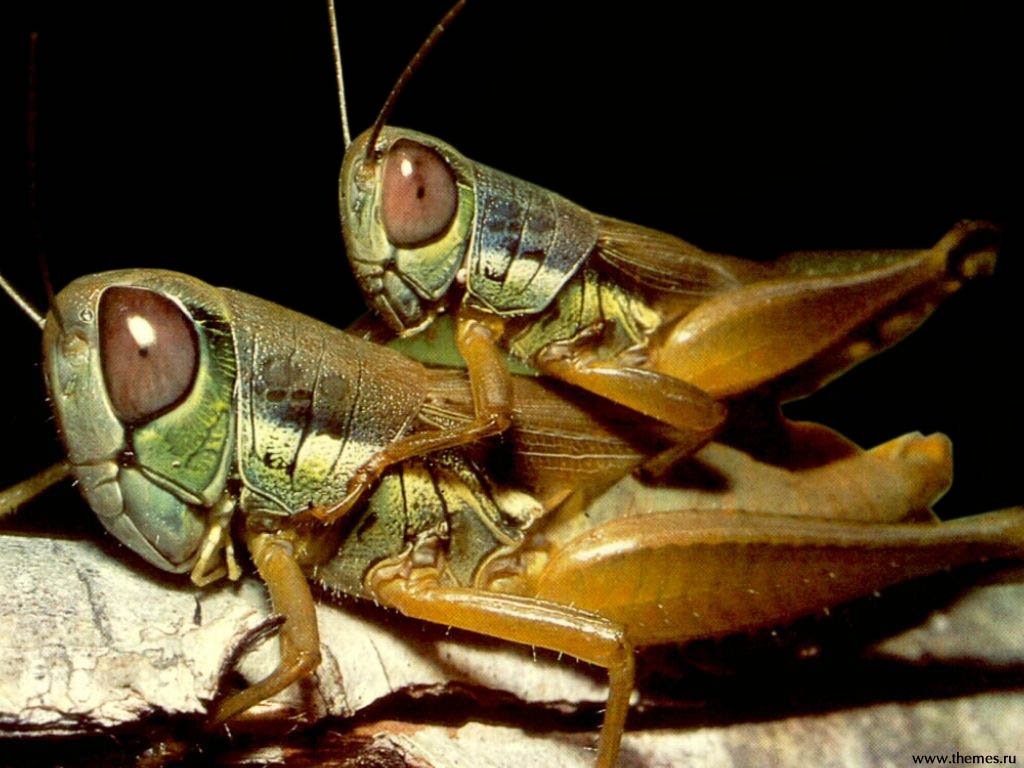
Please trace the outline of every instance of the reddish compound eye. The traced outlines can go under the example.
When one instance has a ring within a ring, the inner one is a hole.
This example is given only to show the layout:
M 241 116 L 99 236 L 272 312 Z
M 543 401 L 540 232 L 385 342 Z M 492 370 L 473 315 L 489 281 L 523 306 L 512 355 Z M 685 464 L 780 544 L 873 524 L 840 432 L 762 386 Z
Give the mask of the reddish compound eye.
M 458 195 L 455 178 L 447 162 L 435 150 L 408 140 L 398 140 L 387 152 L 384 162 L 382 189 L 382 219 L 388 239 L 394 246 L 406 248 L 424 245 L 441 238 L 448 230 L 456 214 Z
M 151 290 L 126 287 L 113 287 L 106 290 L 101 298 L 99 312 L 100 356 L 108 396 L 118 417 L 126 423 L 137 423 L 151 419 L 183 400 L 190 392 L 196 378 L 199 355 L 198 338 L 190 318 L 171 300 Z

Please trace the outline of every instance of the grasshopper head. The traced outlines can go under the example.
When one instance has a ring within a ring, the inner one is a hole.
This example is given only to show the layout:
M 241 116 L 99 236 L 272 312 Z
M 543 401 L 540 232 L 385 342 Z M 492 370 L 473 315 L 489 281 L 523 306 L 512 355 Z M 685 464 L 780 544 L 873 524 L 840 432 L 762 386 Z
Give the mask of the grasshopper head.
M 475 207 L 472 165 L 451 147 L 427 135 L 404 129 L 386 127 L 381 130 L 375 147 L 368 148 L 369 130 L 355 139 L 346 154 L 340 177 L 340 210 L 347 253 L 358 283 L 366 299 L 397 332 L 411 335 L 428 323 L 440 309 L 441 301 L 459 272 L 469 248 Z
M 72 282 L 57 296 L 44 325 L 44 366 L 47 384 L 70 460 L 83 495 L 108 530 L 131 549 L 161 569 L 180 573 L 191 567 L 206 531 L 205 510 L 224 492 L 233 429 L 230 408 L 236 363 L 226 313 L 215 289 L 186 276 L 156 270 L 127 270 L 88 276 Z

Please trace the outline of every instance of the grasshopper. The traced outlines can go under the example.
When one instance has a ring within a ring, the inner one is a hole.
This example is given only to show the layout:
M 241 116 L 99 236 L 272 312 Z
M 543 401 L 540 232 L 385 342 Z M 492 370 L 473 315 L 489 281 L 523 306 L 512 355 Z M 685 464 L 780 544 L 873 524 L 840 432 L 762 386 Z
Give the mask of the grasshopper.
M 762 263 L 711 253 L 659 231 L 593 213 L 547 190 L 474 162 L 446 143 L 425 134 L 385 125 L 390 100 L 376 122 L 347 148 L 339 182 L 342 225 L 349 261 L 367 301 L 399 336 L 412 336 L 450 315 L 458 348 L 473 381 L 476 420 L 435 436 L 436 447 L 452 446 L 500 433 L 511 422 L 506 354 L 542 373 L 580 387 L 675 427 L 683 437 L 678 452 L 685 454 L 725 428 L 725 404 L 759 399 L 777 403 L 809 394 L 859 362 L 904 338 L 968 279 L 991 272 L 995 259 L 991 225 L 979 222 L 957 224 L 929 248 L 918 250 L 799 253 Z M 385 453 L 354 477 L 347 496 L 321 514 L 340 514 L 368 488 L 393 458 Z M 685 151 L 650 140 L 642 150 L 668 164 Z
M 231 719 L 317 669 L 319 638 L 309 580 L 330 592 L 372 600 L 406 615 L 568 654 L 608 669 L 610 688 L 596 765 L 615 765 L 633 683 L 634 648 L 771 626 L 917 576 L 985 558 L 1019 556 L 1024 546 L 1024 511 L 1018 508 L 939 525 L 928 507 L 950 482 L 949 440 L 908 436 L 863 454 L 824 427 L 789 425 L 795 440 L 833 458 L 823 466 L 779 478 L 733 449 L 711 445 L 697 457 L 728 481 L 729 495 L 687 495 L 685 509 L 622 509 L 605 516 L 582 514 L 599 492 L 673 440 L 661 424 L 637 420 L 628 410 L 601 408 L 585 393 L 564 392 L 529 377 L 514 379 L 517 418 L 507 445 L 473 445 L 404 460 L 386 471 L 366 502 L 327 525 L 308 512 L 336 495 L 366 456 L 411 435 L 473 418 L 472 388 L 462 370 L 433 369 L 265 301 L 176 273 L 153 270 L 124 270 L 79 278 L 59 293 L 43 325 L 44 370 L 73 475 L 106 529 L 148 562 L 168 572 L 189 572 L 197 586 L 242 575 L 236 547 L 244 543 L 282 618 L 280 665 L 269 677 L 215 704 L 210 714 L 215 724 Z M 16 487 L 0 500 L 21 497 Z
M 839 562 L 846 562 L 841 558 L 849 556 L 851 568 L 857 568 L 852 561 L 857 557 L 863 557 L 865 563 L 871 556 L 872 547 L 884 546 L 897 541 L 915 551 L 919 552 L 923 561 L 932 558 L 932 565 L 939 568 L 939 563 L 949 564 L 953 559 L 936 555 L 938 549 L 928 550 L 930 546 L 940 547 L 945 546 L 951 551 L 971 545 L 973 535 L 975 545 L 987 540 L 992 548 L 990 552 L 995 553 L 1014 550 L 1018 545 L 1014 540 L 1013 512 L 1001 518 L 992 517 L 982 518 L 950 528 L 931 526 L 924 528 L 893 523 L 898 531 L 892 529 L 888 523 L 875 528 L 860 526 L 851 526 L 865 538 L 858 540 L 864 546 L 861 551 L 845 550 L 838 554 Z M 847 527 L 827 522 L 812 522 L 802 526 L 803 538 L 797 535 L 794 529 L 801 528 L 801 524 L 786 516 L 785 522 L 776 521 L 771 514 L 773 510 L 768 510 L 760 524 L 748 516 L 733 517 L 731 523 L 728 514 L 722 516 L 721 528 L 734 538 L 727 537 L 720 538 L 719 562 L 734 561 L 750 550 L 741 540 L 747 542 L 770 538 L 769 529 L 774 532 L 781 528 L 792 532 L 794 541 L 798 540 L 811 551 L 821 552 L 841 540 L 849 542 L 853 539 L 842 539 L 849 532 Z M 628 518 L 620 522 L 609 521 L 609 527 L 604 529 L 602 535 L 609 535 L 619 542 L 630 542 L 629 546 L 636 547 L 628 553 L 636 558 L 632 563 L 639 570 L 649 566 L 660 554 L 657 546 L 648 541 L 644 541 L 644 530 L 648 525 L 647 534 L 655 527 L 662 528 L 669 524 L 690 522 L 685 515 L 670 520 L 660 515 L 651 517 L 648 523 L 629 522 Z M 335 528 L 329 526 L 321 529 L 306 523 L 296 523 L 293 528 L 286 524 L 275 530 L 258 532 L 251 540 L 254 544 L 253 549 L 265 554 L 257 559 L 261 562 L 280 561 L 278 539 L 273 539 L 276 532 L 287 542 L 309 544 L 311 549 L 317 549 L 319 538 L 315 534 L 323 532 L 335 533 L 343 524 L 351 522 L 351 517 L 339 521 Z M 288 658 L 294 659 L 294 645 L 296 641 L 303 643 L 303 650 L 308 650 L 313 641 L 310 636 L 307 612 L 287 603 L 283 608 L 291 625 L 285 635 L 293 645 L 292 653 Z M 393 575 L 383 571 L 377 571 L 381 578 L 377 580 L 375 588 L 387 593 L 392 597 L 385 603 L 396 604 L 408 613 L 430 619 L 437 616 L 422 604 L 411 601 L 402 602 L 401 587 L 394 587 L 396 582 L 387 578 Z M 614 742 L 621 731 L 621 723 L 616 729 L 615 718 L 625 714 L 622 703 L 624 684 L 619 674 L 615 687 L 620 704 L 612 708 L 612 716 L 605 728 L 605 735 L 602 741 L 602 764 L 608 764 L 614 760 Z M 825 597 L 811 593 L 807 595 L 797 595 L 794 601 L 800 604 L 795 607 L 791 605 L 785 610 L 777 610 L 774 618 L 760 614 L 756 623 L 783 620 L 789 609 L 795 612 L 814 610 L 833 600 L 843 599 L 844 595 L 833 594 Z M 591 545 L 590 532 L 582 532 L 571 526 L 562 535 L 560 553 L 565 553 L 567 559 L 572 553 L 586 552 Z M 777 551 L 761 564 L 767 570 L 774 569 L 774 578 L 792 582 L 800 577 L 786 564 L 794 551 L 790 549 L 785 552 Z M 305 597 L 302 593 L 302 582 L 292 570 L 292 575 L 282 578 L 280 573 L 268 577 L 276 598 L 285 585 L 295 587 L 301 599 L 299 603 L 304 603 Z M 524 587 L 523 580 L 506 582 L 505 591 L 497 590 L 496 595 L 510 594 L 514 597 L 523 598 L 521 592 L 539 588 L 535 584 L 531 588 L 529 582 L 538 580 L 537 574 L 532 574 Z M 472 611 L 472 601 L 478 601 L 480 605 L 477 615 L 487 611 L 483 606 L 488 603 L 489 590 L 479 590 L 475 584 L 466 611 Z M 732 596 L 728 604 L 732 606 L 739 602 L 742 590 L 730 592 L 733 585 L 722 583 L 715 586 L 724 594 Z M 584 518 L 579 515 L 564 515 L 557 514 L 545 516 L 542 520 L 567 519 L 577 526 L 583 523 Z M 596 558 L 593 562 L 594 570 L 589 573 L 596 579 L 602 577 L 608 564 Z M 688 538 L 691 534 L 674 529 L 671 535 L 677 537 L 675 541 L 691 543 L 701 538 L 698 534 L 694 539 Z M 461 393 L 464 414 L 469 412 L 468 387 L 463 383 L 458 386 Z M 888 513 L 888 520 L 895 521 L 903 516 L 900 512 L 907 512 L 909 508 L 901 510 L 897 508 Z M 440 621 L 465 627 L 470 624 L 468 620 L 461 623 L 452 620 L 451 614 L 446 614 Z M 223 541 L 223 547 L 217 551 L 224 558 L 225 568 L 230 561 L 227 550 L 227 542 Z M 934 463 L 926 474 L 930 477 L 942 477 L 942 472 Z M 233 705 L 222 704 L 219 711 L 222 716 L 233 707 L 237 707 L 240 700 L 235 699 Z M 589 651 L 595 651 L 594 646 L 600 645 L 600 639 L 595 643 L 580 639 L 579 643 L 589 646 Z M 691 635 L 681 630 L 671 641 L 682 641 Z M 909 568 L 899 574 L 891 574 L 893 578 L 909 576 L 913 569 Z M 730 631 L 741 628 L 742 622 L 738 622 L 721 631 Z M 410 472 L 417 472 L 417 460 L 410 459 Z M 592 657 L 596 653 L 582 653 L 588 649 L 574 648 L 586 657 Z M 535 634 L 526 640 L 541 645 L 546 643 L 538 641 Z M 271 539 L 261 539 L 258 545 L 255 539 L 261 535 L 270 535 Z M 957 543 L 947 540 L 956 536 L 963 537 Z M 748 615 L 757 613 L 757 607 L 750 607 Z M 515 600 L 516 606 L 524 606 L 528 604 Z M 824 510 L 821 517 L 827 517 L 830 510 Z M 608 608 L 607 612 L 612 613 L 619 608 Z M 313 654 L 305 656 L 307 665 Z M 861 476 L 863 472 L 854 472 L 852 476 Z M 980 551 L 975 551 L 972 556 L 980 556 Z M 944 536 L 948 538 L 944 544 L 940 541 Z M 569 562 L 570 570 L 577 567 Z M 290 567 L 286 565 L 283 570 L 287 573 Z M 638 608 L 640 601 L 635 601 L 634 606 Z M 584 425 L 584 432 L 592 428 Z M 563 566 L 570 561 L 562 559 Z M 281 683 L 280 674 L 275 682 Z M 950 531 L 941 535 L 938 531 Z M 361 585 L 358 589 L 364 589 L 366 585 Z M 282 522 L 275 518 L 275 524 Z M 702 543 L 708 543 L 706 537 Z M 249 694 L 249 700 L 255 695 Z M 314 534 L 307 536 L 311 530 Z M 420 462 L 421 467 L 426 459 Z M 743 540 L 744 536 L 752 537 Z M 882 551 L 876 548 L 875 553 Z M 1010 524 L 1005 525 L 1008 518 Z

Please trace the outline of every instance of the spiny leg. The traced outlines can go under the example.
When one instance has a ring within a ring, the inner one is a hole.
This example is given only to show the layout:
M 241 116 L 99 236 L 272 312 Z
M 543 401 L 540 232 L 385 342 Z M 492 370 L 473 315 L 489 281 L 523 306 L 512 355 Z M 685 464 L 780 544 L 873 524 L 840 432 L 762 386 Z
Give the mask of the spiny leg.
M 396 558 L 376 566 L 366 578 L 367 586 L 376 599 L 408 616 L 527 645 L 544 647 L 606 668 L 609 673 L 609 693 L 600 738 L 597 763 L 598 768 L 612 768 L 618 754 L 634 680 L 634 652 L 624 627 L 601 616 L 556 603 L 519 596 L 494 593 L 476 589 L 440 585 L 436 568 L 408 568 L 407 558 Z
M 320 663 L 320 643 L 314 602 L 306 579 L 293 556 L 291 544 L 283 538 L 272 534 L 247 535 L 247 543 L 254 562 L 269 591 L 274 610 L 284 617 L 285 621 L 279 632 L 280 662 L 274 672 L 255 684 L 223 700 L 213 709 L 211 724 L 219 724 L 267 699 L 313 672 Z
M 695 450 L 712 438 L 724 422 L 727 408 L 702 390 L 680 379 L 650 370 L 619 366 L 598 361 L 593 352 L 567 344 L 554 343 L 548 346 L 536 356 L 535 364 L 544 373 L 604 397 L 674 427 L 680 432 L 679 443 Z
M 1024 555 L 1024 507 L 946 522 L 879 523 L 703 509 L 647 513 L 610 520 L 580 535 L 558 551 L 535 578 L 530 592 L 542 600 L 574 605 L 628 627 L 630 640 L 637 646 L 686 641 L 776 625 L 858 598 L 901 582 L 977 561 Z
M 844 259 L 844 253 L 804 254 L 781 259 L 772 278 L 714 296 L 681 319 L 660 348 L 654 369 L 686 381 L 719 398 L 747 392 L 802 365 L 842 343 L 859 326 L 885 318 L 910 296 L 924 296 L 927 310 L 905 316 L 902 322 L 889 323 L 881 343 L 889 347 L 916 327 L 942 298 L 957 289 L 965 280 L 990 272 L 994 263 L 993 226 L 982 222 L 964 222 L 955 227 L 932 248 L 906 253 L 880 252 L 868 255 L 853 253 Z

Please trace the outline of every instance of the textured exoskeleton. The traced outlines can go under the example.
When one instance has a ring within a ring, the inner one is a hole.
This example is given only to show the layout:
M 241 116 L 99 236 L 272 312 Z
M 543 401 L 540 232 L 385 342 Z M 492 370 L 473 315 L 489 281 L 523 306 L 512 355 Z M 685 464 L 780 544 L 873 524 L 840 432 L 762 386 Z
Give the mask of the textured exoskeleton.
M 340 179 L 340 207 L 348 259 L 368 303 L 401 336 L 415 335 L 447 313 L 454 317 L 456 345 L 468 368 L 475 399 L 475 419 L 435 435 L 435 447 L 448 447 L 502 432 L 512 419 L 507 354 L 522 364 L 675 427 L 688 447 L 700 446 L 723 428 L 727 402 L 770 388 L 772 398 L 786 400 L 808 394 L 862 360 L 899 341 L 917 327 L 943 299 L 973 277 L 991 272 L 995 262 L 994 227 L 982 222 L 960 222 L 930 248 L 913 251 L 845 251 L 790 254 L 766 264 L 708 252 L 668 234 L 590 212 L 545 189 L 473 162 L 439 139 L 406 129 L 387 127 L 357 136 L 346 153 Z M 369 485 L 362 473 L 335 507 L 343 511 Z
M 212 711 L 217 723 L 237 715 L 311 672 L 319 664 L 319 639 L 309 579 L 330 591 L 367 598 L 415 617 L 569 654 L 609 669 L 610 690 L 597 763 L 614 765 L 633 683 L 633 650 L 639 646 L 688 640 L 770 625 L 872 592 L 889 584 L 978 559 L 1020 555 L 1024 539 L 1024 510 L 1014 509 L 940 525 L 928 507 L 950 482 L 951 458 L 946 438 L 909 435 L 864 453 L 824 427 L 784 424 L 791 443 L 812 446 L 819 466 L 792 470 L 767 466 L 726 445 L 710 444 L 693 458 L 725 482 L 718 490 L 679 488 L 676 509 L 645 507 L 643 497 L 604 516 L 585 513 L 596 494 L 672 442 L 671 431 L 585 393 L 527 378 L 513 378 L 515 424 L 505 441 L 406 457 L 385 471 L 366 500 L 328 524 L 308 512 L 332 501 L 366 459 L 383 448 L 473 419 L 473 390 L 463 371 L 435 370 L 265 301 L 169 272 L 134 270 L 83 277 L 61 291 L 45 323 L 46 376 L 71 465 L 84 495 L 109 531 L 154 565 L 169 571 L 190 572 L 197 585 L 240 574 L 234 541 L 244 542 L 282 617 L 280 666 L 268 678 L 219 702 Z

